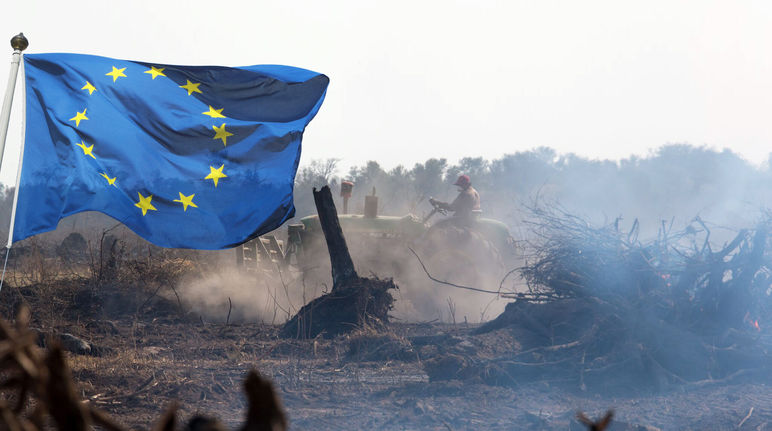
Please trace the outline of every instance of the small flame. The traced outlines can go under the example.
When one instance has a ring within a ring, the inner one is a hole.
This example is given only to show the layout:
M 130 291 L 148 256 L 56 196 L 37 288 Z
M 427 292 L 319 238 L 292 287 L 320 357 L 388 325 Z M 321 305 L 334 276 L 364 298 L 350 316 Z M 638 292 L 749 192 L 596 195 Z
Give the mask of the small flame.
M 750 317 L 750 312 L 746 312 L 746 313 L 743 320 L 746 322 L 757 331 L 761 331 L 761 330 L 758 319 L 752 320 Z

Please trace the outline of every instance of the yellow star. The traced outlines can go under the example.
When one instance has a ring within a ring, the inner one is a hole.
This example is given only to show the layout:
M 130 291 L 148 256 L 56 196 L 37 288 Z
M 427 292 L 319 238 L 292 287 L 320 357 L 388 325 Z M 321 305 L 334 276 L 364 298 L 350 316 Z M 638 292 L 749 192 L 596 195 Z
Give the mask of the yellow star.
M 164 68 L 157 68 L 153 66 L 152 65 L 150 70 L 143 72 L 146 73 L 151 74 L 153 80 L 158 76 L 162 76 L 166 77 L 166 75 L 162 72 L 166 69 Z
M 115 184 L 114 184 L 117 177 L 110 178 L 107 174 L 103 172 L 103 173 L 99 174 L 102 176 L 107 180 L 109 185 L 111 185 L 115 186 Z
M 209 110 L 208 112 L 204 112 L 201 114 L 210 116 L 212 118 L 226 118 L 225 116 L 221 114 L 224 108 L 216 109 L 215 109 L 211 106 L 209 106 Z
M 118 69 L 114 66 L 112 66 L 112 71 L 107 73 L 106 74 L 106 75 L 114 77 L 113 78 L 114 83 L 118 78 L 119 77 L 125 77 L 127 76 L 123 73 L 126 69 L 125 67 L 120 69 Z
M 138 192 L 139 198 L 139 202 L 134 205 L 141 209 L 144 217 L 148 210 L 158 211 L 151 203 L 153 195 L 150 195 L 147 197 L 142 196 L 142 194 Z
M 212 126 L 216 133 L 213 139 L 222 139 L 223 145 L 225 146 L 227 145 L 226 141 L 228 136 L 233 136 L 233 134 L 225 130 L 225 123 L 223 123 L 219 128 L 216 126 Z
M 81 143 L 76 145 L 82 148 L 84 154 L 93 158 L 96 159 L 96 158 L 93 153 L 93 149 L 94 145 L 93 144 L 90 146 L 86 146 L 84 142 L 82 140 Z
M 84 90 L 88 90 L 90 96 L 96 89 L 91 83 L 87 81 L 85 85 L 80 89 Z
M 195 195 L 196 194 L 191 194 L 190 196 L 186 196 L 179 192 L 180 199 L 176 200 L 173 201 L 175 202 L 179 202 L 183 204 L 184 210 L 185 211 L 186 211 L 188 206 L 193 206 L 191 207 L 197 208 L 197 205 L 192 201 Z
M 223 173 L 224 164 L 219 167 L 221 168 L 215 169 L 214 167 L 210 166 L 210 173 L 204 178 L 207 179 L 212 179 L 214 183 L 215 187 L 217 187 L 219 179 L 227 177 L 228 176 Z
M 85 114 L 87 109 L 85 107 L 84 110 L 81 114 L 81 112 L 77 112 L 75 117 L 74 117 L 68 120 L 73 122 L 73 119 L 76 123 L 76 127 L 78 127 L 81 120 L 88 120 L 88 119 Z
M 202 93 L 198 87 L 202 84 L 198 83 L 193 83 L 189 80 L 186 80 L 187 84 L 179 87 L 186 89 L 188 91 L 188 95 L 191 95 L 193 92 Z

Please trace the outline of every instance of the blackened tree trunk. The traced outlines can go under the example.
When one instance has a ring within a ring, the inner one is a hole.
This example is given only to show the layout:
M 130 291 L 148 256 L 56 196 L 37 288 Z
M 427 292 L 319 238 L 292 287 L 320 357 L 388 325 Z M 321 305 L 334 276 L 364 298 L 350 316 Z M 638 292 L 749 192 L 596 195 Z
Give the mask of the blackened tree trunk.
M 339 221 L 336 209 L 329 186 L 324 186 L 318 191 L 314 187 L 313 192 L 314 199 L 318 214 L 319 219 L 326 241 L 330 257 L 333 283 L 332 292 L 335 292 L 358 277 L 345 240 Z
M 331 337 L 365 327 L 378 328 L 388 323 L 388 313 L 392 308 L 394 300 L 388 290 L 398 288 L 391 279 L 363 278 L 357 275 L 342 231 L 329 187 L 325 186 L 319 191 L 313 190 L 320 223 L 327 242 L 330 257 L 333 285 L 330 293 L 315 299 L 301 308 L 281 329 L 280 336 L 287 338 L 313 338 L 319 335 Z

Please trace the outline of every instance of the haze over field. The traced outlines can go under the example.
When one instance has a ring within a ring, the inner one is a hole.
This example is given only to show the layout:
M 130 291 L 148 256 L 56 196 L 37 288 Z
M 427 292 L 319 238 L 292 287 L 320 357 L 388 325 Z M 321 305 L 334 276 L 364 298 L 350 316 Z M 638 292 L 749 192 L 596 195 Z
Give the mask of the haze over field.
M 0 18 L 7 39 L 23 30 L 30 40 L 29 52 L 76 52 L 173 64 L 208 64 L 237 65 L 275 63 L 304 67 L 327 74 L 332 79 L 325 104 L 306 132 L 303 163 L 336 156 L 344 170 L 375 159 L 388 170 L 402 163 L 406 166 L 441 156 L 453 163 L 466 156 L 493 159 L 506 154 L 548 145 L 560 154 L 573 153 L 592 159 L 622 159 L 634 154 L 641 156 L 669 142 L 730 149 L 755 164 L 767 162 L 772 136 L 768 113 L 772 112 L 772 59 L 768 51 L 772 37 L 772 4 L 764 1 L 652 1 L 637 5 L 609 0 L 582 2 L 357 1 L 231 2 L 218 8 L 204 1 L 107 3 L 88 0 L 71 3 L 40 1 L 12 2 Z M 9 154 L 0 174 L 0 183 L 13 184 L 21 125 L 21 99 L 17 97 L 9 138 Z M 0 79 L 7 77 L 11 49 L 5 44 L 7 60 L 0 60 Z
M 356 184 L 349 208 L 352 213 L 363 213 L 364 195 L 376 189 L 380 205 L 379 214 L 400 216 L 410 213 L 422 217 L 431 209 L 427 199 L 431 196 L 443 200 L 452 200 L 457 192 L 452 183 L 460 172 L 468 173 L 481 194 L 484 216 L 506 222 L 517 242 L 527 240 L 531 234 L 525 221 L 532 217 L 527 208 L 535 204 L 560 207 L 598 226 L 619 220 L 620 229 L 626 232 L 638 219 L 643 241 L 654 236 L 664 223 L 676 231 L 685 228 L 698 216 L 711 228 L 711 240 L 718 245 L 733 237 L 738 229 L 754 226 L 772 206 L 772 172 L 768 166 L 757 167 L 730 151 L 719 151 L 685 145 L 664 146 L 645 157 L 626 158 L 619 162 L 591 160 L 574 154 L 559 156 L 553 149 L 543 148 L 515 153 L 493 159 L 467 158 L 455 164 L 441 158 L 434 158 L 415 164 L 386 169 L 374 160 L 346 171 L 335 159 L 315 160 L 301 168 L 296 179 L 297 218 L 315 213 L 311 188 L 331 184 L 340 210 L 338 194 L 340 179 L 351 179 Z M 230 252 L 224 251 L 220 272 L 188 284 L 188 298 L 200 298 L 201 309 L 218 310 L 228 305 L 228 297 L 241 299 L 238 304 L 261 304 L 247 310 L 235 309 L 234 317 L 272 321 L 288 317 L 275 315 L 274 305 L 278 300 L 286 311 L 319 294 L 324 287 L 310 282 L 302 289 L 286 292 L 283 286 L 254 290 L 254 281 L 233 274 L 235 261 Z M 466 316 L 472 321 L 493 316 L 503 308 L 505 300 L 489 306 L 490 296 L 458 291 L 429 282 L 422 270 L 416 267 L 409 275 L 377 271 L 377 275 L 407 281 L 398 294 L 397 311 L 401 317 L 419 321 L 427 315 L 444 315 L 447 320 L 448 297 L 454 297 L 459 318 Z M 63 220 L 56 231 L 36 237 L 41 241 L 59 242 L 73 231 L 82 232 L 95 245 L 103 231 L 115 225 L 116 221 L 95 213 L 83 213 Z M 416 264 L 405 247 L 381 256 L 385 262 L 395 257 Z M 10 199 L 6 196 L 0 215 L 2 236 L 9 216 Z M 329 262 L 319 262 L 320 271 L 329 276 Z M 486 287 L 497 289 L 499 279 L 488 282 Z M 508 270 L 519 265 L 518 261 L 508 260 Z M 354 255 L 354 261 L 360 265 L 364 256 Z M 287 227 L 282 227 L 277 234 L 283 238 Z M 146 243 L 129 235 L 132 243 Z M 359 268 L 367 275 L 370 269 Z

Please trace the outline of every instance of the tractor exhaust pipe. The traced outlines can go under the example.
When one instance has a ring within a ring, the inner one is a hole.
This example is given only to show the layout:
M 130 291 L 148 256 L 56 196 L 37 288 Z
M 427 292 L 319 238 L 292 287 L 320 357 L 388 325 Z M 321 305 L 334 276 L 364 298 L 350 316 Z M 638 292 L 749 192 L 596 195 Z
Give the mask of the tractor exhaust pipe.
M 341 181 L 341 188 L 340 195 L 343 199 L 343 214 L 348 214 L 348 203 L 349 199 L 352 195 L 354 183 L 350 181 Z
M 365 196 L 365 203 L 364 214 L 365 218 L 376 218 L 378 211 L 378 198 L 376 195 L 376 190 L 373 186 L 372 195 Z

